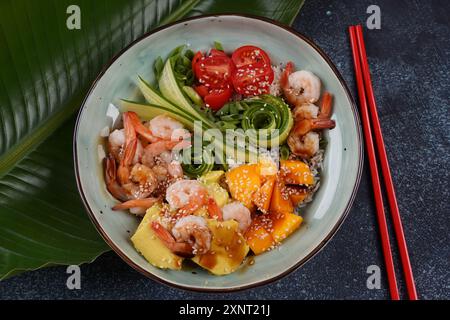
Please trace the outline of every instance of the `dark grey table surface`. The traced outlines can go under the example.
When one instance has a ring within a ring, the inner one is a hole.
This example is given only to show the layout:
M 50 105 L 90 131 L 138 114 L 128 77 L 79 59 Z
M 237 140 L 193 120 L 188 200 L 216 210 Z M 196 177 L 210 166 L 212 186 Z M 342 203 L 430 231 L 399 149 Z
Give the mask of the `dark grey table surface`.
M 395 0 L 361 1 L 344 0 L 336 1 L 308 0 L 295 22 L 294 28 L 313 39 L 331 57 L 356 96 L 353 75 L 353 68 L 346 27 L 351 24 L 364 23 L 368 16 L 365 9 L 373 3 L 381 8 L 381 30 L 365 30 L 365 37 L 383 132 L 389 158 L 418 292 L 421 299 L 450 299 L 450 208 L 449 204 L 450 86 L 450 1 Z M 381 289 L 369 290 L 366 285 L 368 265 L 378 265 L 383 270 L 383 258 L 380 247 L 368 165 L 366 161 L 361 183 L 354 205 L 344 224 L 329 244 L 309 262 L 281 280 L 258 288 L 228 294 L 194 293 L 171 288 L 146 278 L 135 271 L 112 252 L 105 254 L 92 263 L 81 266 L 81 290 L 68 290 L 66 286 L 66 267 L 54 267 L 19 275 L 0 283 L 0 299 L 201 299 L 385 299 L 389 297 L 385 274 L 382 273 Z M 399 280 L 403 283 L 403 277 L 398 272 Z

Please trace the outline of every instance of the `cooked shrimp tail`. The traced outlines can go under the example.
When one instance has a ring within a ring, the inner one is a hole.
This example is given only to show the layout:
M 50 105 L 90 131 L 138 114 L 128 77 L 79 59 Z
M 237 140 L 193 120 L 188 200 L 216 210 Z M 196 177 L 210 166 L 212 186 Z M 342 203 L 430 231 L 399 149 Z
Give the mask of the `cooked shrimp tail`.
M 209 198 L 208 201 L 207 208 L 210 218 L 217 219 L 220 221 L 224 220 L 223 219 L 222 212 L 220 208 L 217 204 L 215 200 L 213 198 Z
M 115 160 L 113 155 L 109 154 L 104 160 L 105 164 L 105 180 L 108 191 L 117 199 L 121 201 L 125 201 L 129 200 L 129 196 L 127 192 L 118 184 L 116 176 L 116 165 Z
M 316 118 L 318 119 L 305 119 L 298 122 L 295 126 L 292 132 L 293 134 L 297 135 L 302 136 L 306 134 L 311 131 L 325 129 L 331 129 L 335 127 L 335 122 L 334 120 L 326 119 L 322 119 Z
M 124 154 L 120 162 L 117 175 L 120 183 L 124 184 L 129 182 L 129 167 L 132 163 L 134 158 L 137 147 L 137 141 L 136 133 L 131 120 L 129 112 L 123 113 L 123 118 L 125 134 L 125 139 Z
M 328 119 L 331 117 L 332 107 L 332 97 L 331 93 L 327 92 L 324 92 L 320 109 L 320 113 L 318 116 L 318 118 L 323 119 Z
M 149 142 L 151 143 L 156 142 L 160 140 L 160 138 L 155 137 L 150 129 L 145 126 L 140 120 L 137 114 L 133 112 L 129 112 L 128 111 L 130 120 L 133 126 L 135 131 L 143 138 Z
M 180 256 L 184 257 L 189 258 L 193 257 L 193 250 L 192 246 L 188 243 L 184 242 L 176 242 L 175 238 L 171 235 L 169 231 L 162 226 L 159 222 L 153 221 L 151 225 L 152 230 L 153 230 L 158 238 L 163 242 L 166 247 L 174 253 Z
M 157 198 L 144 198 L 142 199 L 137 199 L 129 200 L 125 202 L 118 204 L 113 207 L 112 206 L 112 210 L 124 210 L 134 208 L 143 208 L 147 209 L 151 207 L 161 199 Z
M 292 62 L 290 60 L 286 65 L 286 66 L 281 75 L 280 80 L 281 87 L 283 87 L 284 88 L 289 86 L 289 76 L 293 71 L 294 66 Z

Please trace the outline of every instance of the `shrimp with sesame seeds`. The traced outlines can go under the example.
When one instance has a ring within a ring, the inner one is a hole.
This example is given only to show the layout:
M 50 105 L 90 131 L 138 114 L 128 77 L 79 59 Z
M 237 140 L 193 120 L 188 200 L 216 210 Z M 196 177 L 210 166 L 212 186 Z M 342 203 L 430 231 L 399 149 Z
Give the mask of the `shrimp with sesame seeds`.
M 190 258 L 194 256 L 193 252 L 194 250 L 191 244 L 187 242 L 177 242 L 173 235 L 160 223 L 154 220 L 151 224 L 152 229 L 156 235 L 170 251 L 174 252 L 173 253 L 183 257 Z
M 241 233 L 245 232 L 251 224 L 252 220 L 250 210 L 241 203 L 237 201 L 227 204 L 222 208 L 222 212 L 223 220 L 236 220 L 239 224 L 239 229 Z
M 182 242 L 189 243 L 193 249 L 192 254 L 203 254 L 209 251 L 211 244 L 211 233 L 208 227 L 205 219 L 199 216 L 189 215 L 181 218 L 177 221 L 172 229 L 172 233 L 174 237 L 177 242 Z
M 190 147 L 192 143 L 188 140 L 177 141 L 175 140 L 161 140 L 154 143 L 147 145 L 143 153 L 142 159 L 142 163 L 150 166 L 154 166 L 156 162 L 156 157 L 164 154 L 168 151 L 174 150 L 178 150 Z M 170 155 L 170 151 L 168 154 Z
M 172 210 L 179 210 L 182 214 L 186 215 L 190 214 L 194 212 L 200 208 L 206 205 L 209 197 L 207 189 L 199 182 L 195 180 L 178 180 L 172 184 L 167 188 L 166 195 L 166 200 L 169 204 Z
M 158 180 L 156 175 L 152 169 L 142 164 L 137 164 L 133 166 L 130 175 L 131 182 L 122 186 L 126 189 L 133 195 L 133 199 L 142 199 L 147 197 L 153 193 L 157 187 L 158 183 Z
M 176 178 L 174 179 L 183 178 L 184 173 L 183 170 L 183 169 L 179 161 L 173 160 L 167 165 L 167 171 L 171 178 Z

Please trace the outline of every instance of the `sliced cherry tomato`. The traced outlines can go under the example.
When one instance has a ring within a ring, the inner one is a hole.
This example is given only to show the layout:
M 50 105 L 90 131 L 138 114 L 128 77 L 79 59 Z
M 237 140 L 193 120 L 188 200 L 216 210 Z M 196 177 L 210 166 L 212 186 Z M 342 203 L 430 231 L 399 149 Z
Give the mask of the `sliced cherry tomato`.
M 203 99 L 206 105 L 213 110 L 217 110 L 221 108 L 230 98 L 233 92 L 232 87 L 229 85 L 224 88 L 214 88 L 210 89 L 204 85 L 199 85 L 194 87 L 196 91 Z
M 271 65 L 270 59 L 265 51 L 255 46 L 247 45 L 239 48 L 234 51 L 231 59 L 238 69 L 246 66 L 259 67 L 270 67 Z
M 200 60 L 203 56 L 202 52 L 198 51 L 194 56 L 191 63 L 192 67 L 193 72 L 194 71 L 196 67 L 196 65 Z
M 212 110 L 216 111 L 223 107 L 224 104 L 230 99 L 233 92 L 233 91 L 230 85 L 229 85 L 224 88 L 218 88 L 212 89 L 208 92 L 210 93 L 204 97 L 204 101 L 207 107 L 211 108 Z
M 194 73 L 201 84 L 203 84 L 211 88 L 223 88 L 227 86 L 230 82 L 232 73 L 234 72 L 234 66 L 230 58 L 225 55 L 217 55 L 211 56 L 206 57 L 202 57 L 195 65 Z
M 203 98 L 209 94 L 209 88 L 204 85 L 197 85 L 199 86 L 195 86 L 194 89 L 199 95 Z
M 232 82 L 235 90 L 240 94 L 247 96 L 264 94 L 269 92 L 269 88 L 274 78 L 274 74 L 272 68 L 257 67 L 248 67 L 238 68 L 234 74 L 233 73 Z

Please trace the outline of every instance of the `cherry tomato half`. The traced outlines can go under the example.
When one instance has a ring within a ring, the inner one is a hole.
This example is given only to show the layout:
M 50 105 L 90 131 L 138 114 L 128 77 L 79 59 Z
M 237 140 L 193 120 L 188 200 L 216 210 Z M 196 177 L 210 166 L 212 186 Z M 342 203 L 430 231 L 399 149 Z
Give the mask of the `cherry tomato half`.
M 210 89 L 204 85 L 194 86 L 194 88 L 196 91 L 203 99 L 206 105 L 213 110 L 217 110 L 221 108 L 230 98 L 233 92 L 231 86 L 229 85 L 224 88 Z
M 202 52 L 198 51 L 194 56 L 191 63 L 192 67 L 193 72 L 194 71 L 196 67 L 196 65 L 200 60 L 203 56 Z
M 230 85 L 229 85 L 224 88 L 220 88 L 212 89 L 208 92 L 210 93 L 204 97 L 204 101 L 207 107 L 211 108 L 212 110 L 216 111 L 223 107 L 224 104 L 231 98 L 233 91 Z
M 271 62 L 269 57 L 265 51 L 255 46 L 248 45 L 237 48 L 233 53 L 231 59 L 238 69 L 246 66 L 259 67 L 271 67 Z
M 269 92 L 269 88 L 274 79 L 274 75 L 273 71 L 271 67 L 267 68 L 261 67 L 260 68 L 251 66 L 253 67 L 248 67 L 238 68 L 234 74 L 233 73 L 232 82 L 235 90 L 240 94 L 247 96 L 264 94 Z
M 211 88 L 223 88 L 230 84 L 231 76 L 234 70 L 234 66 L 230 58 L 225 55 L 211 55 L 207 57 L 202 57 L 195 65 L 194 73 L 201 84 L 203 84 Z
M 199 95 L 203 98 L 209 94 L 209 88 L 204 85 L 197 85 L 199 86 L 195 86 L 194 89 Z

